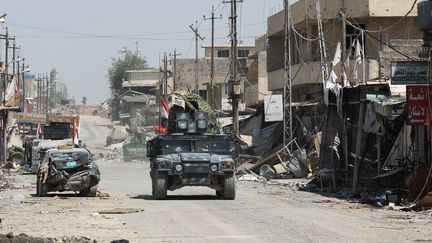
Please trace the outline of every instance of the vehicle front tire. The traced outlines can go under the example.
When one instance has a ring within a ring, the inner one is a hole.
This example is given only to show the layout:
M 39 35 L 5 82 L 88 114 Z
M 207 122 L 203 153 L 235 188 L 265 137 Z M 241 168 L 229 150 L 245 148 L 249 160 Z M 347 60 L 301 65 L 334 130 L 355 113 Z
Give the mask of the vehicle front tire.
M 216 190 L 216 196 L 221 198 L 222 197 L 224 196 L 223 191 L 221 190 Z
M 155 180 L 154 178 L 154 186 L 153 184 L 154 190 L 154 198 L 157 200 L 162 200 L 166 199 L 167 195 L 167 175 L 165 174 L 159 173 L 156 176 Z
M 39 176 L 37 176 L 37 186 L 36 195 L 39 197 L 46 197 L 48 193 L 48 185 L 42 181 L 43 179 Z
M 80 191 L 80 195 L 88 197 L 96 197 L 97 193 L 97 190 L 98 186 L 97 184 L 96 186 L 94 186 L 86 190 L 82 191 Z
M 25 157 L 23 153 L 19 152 L 13 152 L 10 156 L 10 161 L 11 161 L 22 166 L 26 165 L 25 164 Z
M 226 175 L 224 179 L 224 185 L 223 194 L 223 198 L 227 200 L 234 200 L 236 195 L 235 186 L 235 176 L 233 175 Z

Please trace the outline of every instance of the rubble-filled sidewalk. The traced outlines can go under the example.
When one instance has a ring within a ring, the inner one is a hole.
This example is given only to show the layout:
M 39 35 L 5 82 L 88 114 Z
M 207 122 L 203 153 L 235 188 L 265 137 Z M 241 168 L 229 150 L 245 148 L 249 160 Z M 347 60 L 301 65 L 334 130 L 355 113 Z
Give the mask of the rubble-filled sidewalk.
M 110 198 L 110 194 L 99 191 L 96 198 L 81 197 L 77 194 L 71 193 L 58 193 L 42 198 L 35 195 L 36 176 L 24 171 L 21 167 L 9 169 L 3 169 L 3 175 L 0 181 L 0 242 L 11 243 L 31 242 L 50 243 L 95 243 L 100 241 L 92 239 L 86 236 L 95 228 L 94 219 L 97 212 L 97 208 L 109 208 Z M 40 232 L 33 228 L 33 224 L 37 220 L 39 224 L 45 225 L 44 229 Z M 54 229 L 58 228 L 58 233 L 54 234 L 46 233 Z M 74 231 L 79 233 L 71 234 L 70 230 Z M 65 227 L 71 229 L 69 230 L 60 229 Z

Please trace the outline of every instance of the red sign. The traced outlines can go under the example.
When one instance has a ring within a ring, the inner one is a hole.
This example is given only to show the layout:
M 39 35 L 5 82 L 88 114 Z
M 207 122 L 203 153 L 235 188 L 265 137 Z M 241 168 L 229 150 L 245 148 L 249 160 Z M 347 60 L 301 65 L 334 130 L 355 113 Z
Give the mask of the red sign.
M 430 120 L 429 107 L 429 85 L 406 85 L 407 107 L 407 112 L 408 124 L 420 124 L 429 125 Z

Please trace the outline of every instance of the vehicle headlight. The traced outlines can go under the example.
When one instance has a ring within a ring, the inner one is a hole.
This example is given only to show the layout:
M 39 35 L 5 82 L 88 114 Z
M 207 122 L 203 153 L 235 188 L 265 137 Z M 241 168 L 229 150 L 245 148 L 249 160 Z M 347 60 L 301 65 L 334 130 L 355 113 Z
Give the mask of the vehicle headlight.
M 182 165 L 178 164 L 175 166 L 175 170 L 178 172 L 181 172 L 182 170 Z
M 201 119 L 199 120 L 197 120 L 197 128 L 200 129 L 207 129 L 207 120 Z
M 211 165 L 211 167 L 210 168 L 212 172 L 216 172 L 218 170 L 218 166 L 216 165 Z
M 159 164 L 161 168 L 166 168 L 168 163 L 166 162 L 168 161 L 160 161 Z
M 178 120 L 177 123 L 178 129 L 183 130 L 189 129 L 188 128 L 188 121 L 186 120 Z
M 233 167 L 234 163 L 232 160 L 228 160 L 225 162 L 225 166 L 228 168 L 229 168 Z

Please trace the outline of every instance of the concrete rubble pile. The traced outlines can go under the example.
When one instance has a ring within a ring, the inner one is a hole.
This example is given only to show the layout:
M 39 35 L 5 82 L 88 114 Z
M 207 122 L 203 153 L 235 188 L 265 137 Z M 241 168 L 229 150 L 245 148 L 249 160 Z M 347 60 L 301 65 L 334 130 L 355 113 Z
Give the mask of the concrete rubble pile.
M 309 103 L 299 103 L 295 105 L 296 116 L 295 117 L 293 130 L 296 137 L 295 144 L 298 145 L 290 156 L 286 156 L 283 146 L 283 122 L 265 122 L 264 106 L 263 102 L 257 107 L 257 111 L 248 118 L 240 122 L 240 133 L 241 149 L 239 157 L 240 165 L 239 170 L 252 171 L 262 176 L 268 180 L 277 178 L 281 179 L 300 178 L 311 177 L 317 173 L 318 165 L 318 156 L 319 146 L 320 132 L 317 128 L 322 116 L 319 112 L 319 103 L 307 102 Z

